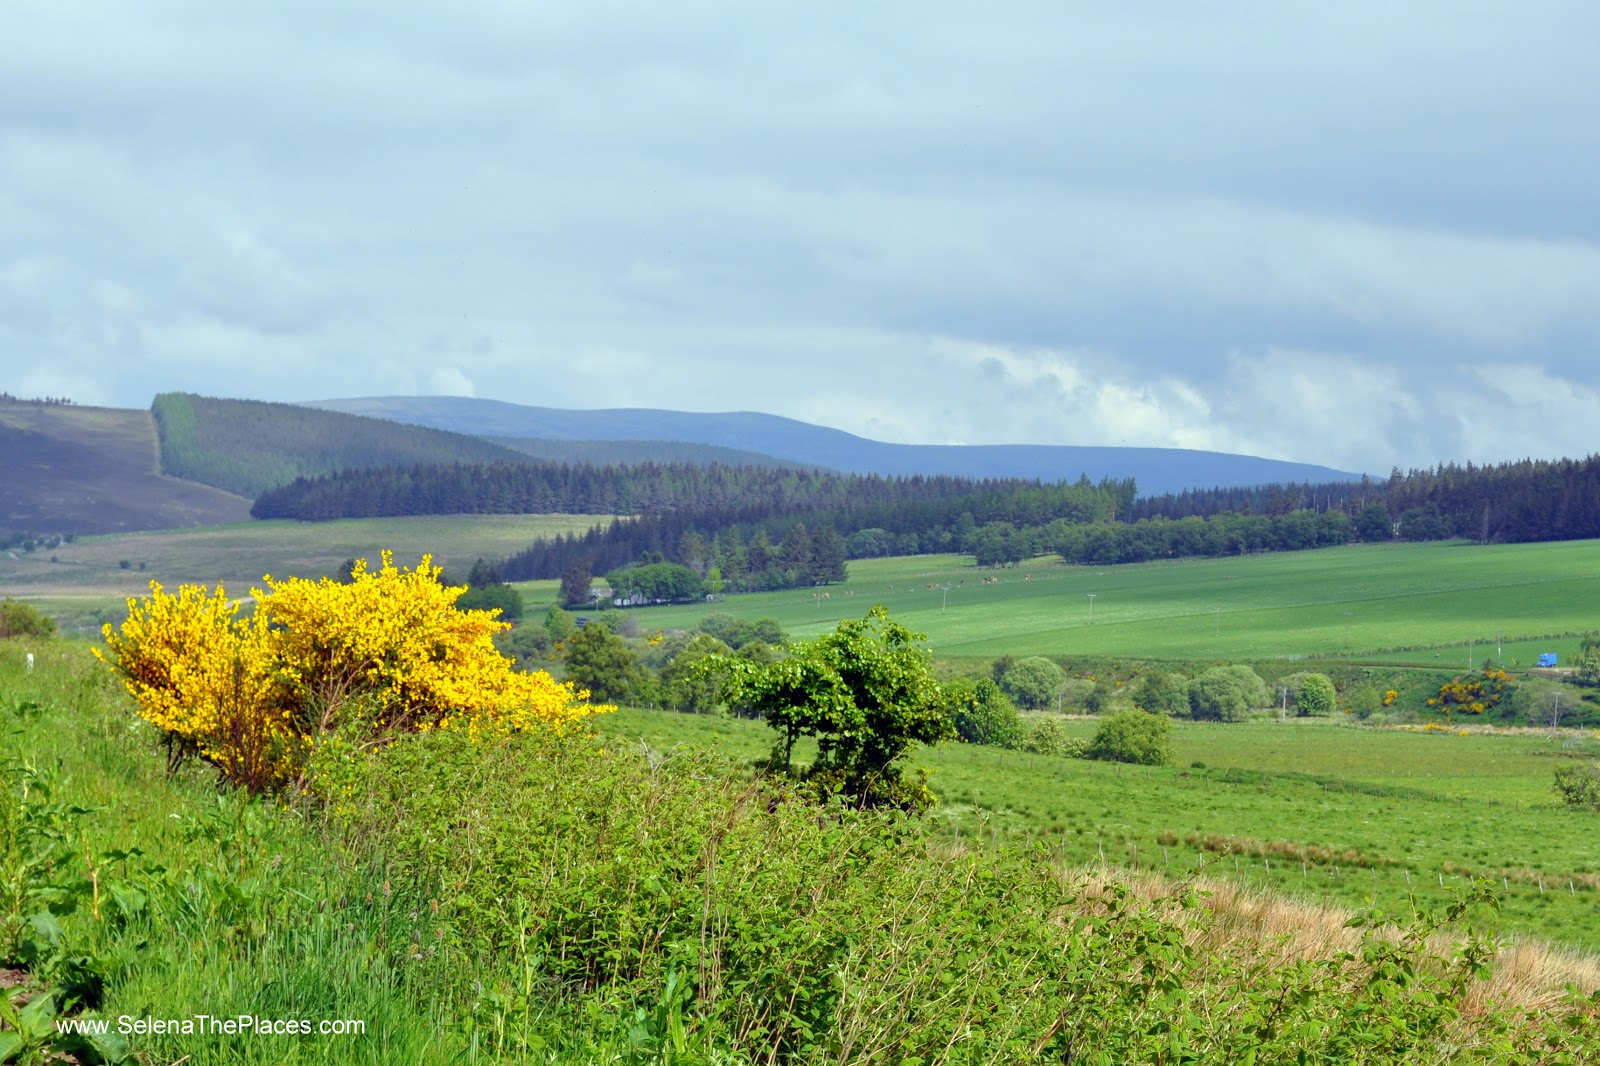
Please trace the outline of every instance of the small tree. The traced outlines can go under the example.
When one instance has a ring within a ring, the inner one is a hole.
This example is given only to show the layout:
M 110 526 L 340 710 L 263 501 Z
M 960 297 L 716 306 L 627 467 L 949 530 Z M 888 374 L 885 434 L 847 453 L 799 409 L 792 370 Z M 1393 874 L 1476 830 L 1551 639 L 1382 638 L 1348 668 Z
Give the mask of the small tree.
M 833 633 L 791 646 L 789 657 L 762 666 L 739 657 L 707 656 L 701 669 L 721 671 L 727 678 L 726 698 L 748 705 L 780 733 L 769 766 L 783 773 L 791 773 L 794 744 L 802 736 L 817 737 L 818 759 L 802 776 L 818 796 L 837 795 L 857 805 L 895 807 L 921 813 L 935 801 L 924 781 L 905 782 L 897 762 L 916 743 L 933 743 L 954 737 L 942 690 L 934 678 L 923 637 L 892 621 L 880 604 L 862 619 L 841 621 Z
M 721 700 L 719 679 L 715 675 L 696 669 L 698 663 L 710 656 L 730 654 L 732 650 L 726 643 L 707 634 L 699 633 L 689 640 L 662 670 L 661 678 L 664 698 L 669 705 L 679 710 L 707 713 L 715 711 Z
M 628 702 L 637 698 L 645 679 L 633 653 L 621 638 L 611 633 L 605 623 L 591 622 L 566 639 L 564 653 L 568 680 L 591 693 L 594 698 L 607 702 Z
M 1145 765 L 1166 765 L 1172 762 L 1174 753 L 1170 737 L 1170 722 L 1167 717 L 1138 710 L 1129 710 L 1112 713 L 1102 723 L 1086 752 L 1087 758 Z
M 1593 764 L 1562 767 L 1555 771 L 1554 790 L 1570 808 L 1600 809 L 1600 768 Z
M 586 558 L 582 558 L 573 561 L 562 574 L 560 588 L 560 602 L 565 605 L 581 605 L 589 602 L 592 577 L 592 561 Z
M 1187 680 L 1180 675 L 1168 672 L 1155 672 L 1148 675 L 1132 697 L 1135 706 L 1148 713 L 1169 715 L 1174 716 L 1189 713 Z
M 1330 678 L 1320 673 L 1311 673 L 1304 677 L 1294 695 L 1294 699 L 1301 715 L 1306 716 L 1325 717 L 1333 715 L 1336 708 L 1337 696 L 1335 686 Z
M 1000 688 L 990 679 L 961 678 L 945 687 L 952 722 L 958 735 L 966 742 L 1008 748 L 1020 747 L 1024 738 L 1024 727 L 1015 707 Z
M 1000 688 L 1022 707 L 1032 709 L 1044 708 L 1052 705 L 1063 676 L 1061 670 L 1053 661 L 1041 656 L 1033 656 L 1016 661 L 999 680 Z
M 1227 665 L 1210 669 L 1191 682 L 1189 688 L 1190 711 L 1195 718 L 1225 721 L 1241 721 L 1252 711 L 1266 706 L 1271 702 L 1270 694 L 1263 680 L 1247 665 Z

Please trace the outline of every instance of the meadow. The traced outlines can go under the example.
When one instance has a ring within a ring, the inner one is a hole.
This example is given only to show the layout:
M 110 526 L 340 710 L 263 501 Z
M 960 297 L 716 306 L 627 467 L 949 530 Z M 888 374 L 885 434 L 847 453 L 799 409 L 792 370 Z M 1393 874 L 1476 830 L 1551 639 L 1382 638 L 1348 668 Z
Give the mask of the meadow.
M 155 532 L 85 537 L 49 550 L 0 552 L 0 597 L 25 598 L 56 618 L 67 631 L 97 631 L 101 621 L 121 615 L 125 598 L 145 594 L 152 579 L 172 588 L 182 584 L 224 584 L 233 593 L 245 596 L 252 585 L 259 586 L 263 575 L 312 577 L 336 573 L 346 559 L 363 556 L 375 565 L 382 549 L 393 549 L 397 562 L 411 566 L 426 552 L 461 580 L 477 558 L 496 559 L 523 548 L 535 538 L 582 532 L 609 516 L 544 515 L 522 516 L 495 515 L 360 519 L 318 523 L 264 521 Z
M 946 555 L 851 561 L 848 582 L 823 589 L 740 595 L 713 603 L 638 609 L 641 626 L 686 629 L 713 610 L 746 618 L 775 617 L 796 637 L 809 638 L 880 602 L 911 629 L 925 633 L 941 659 L 1009 655 L 1096 656 L 1189 661 L 1323 658 L 1464 669 L 1470 654 L 1479 665 L 1500 644 L 1506 665 L 1529 666 L 1539 652 L 1554 651 L 1570 662 L 1581 632 L 1600 626 L 1600 545 L 1594 540 L 1516 545 L 1449 543 L 1357 545 L 1322 550 L 1099 567 L 1062 565 L 1053 555 L 1010 569 L 978 570 L 968 556 Z
M 951 840 L 1028 842 L 1065 862 L 1141 868 L 1174 877 L 1205 872 L 1281 893 L 1358 908 L 1404 909 L 1410 896 L 1439 903 L 1483 877 L 1496 883 L 1504 931 L 1600 952 L 1600 930 L 1592 921 L 1600 896 L 1600 840 L 1593 813 L 1566 810 L 1551 792 L 1552 772 L 1568 758 L 1600 756 L 1600 737 L 1578 732 L 1376 729 L 1331 720 L 1289 719 L 1230 724 L 1174 722 L 1175 765 L 1155 768 L 1057 758 L 957 743 L 916 751 L 910 762 L 927 770 L 941 802 L 930 821 Z M 753 760 L 770 749 L 773 733 L 758 721 L 625 708 L 599 722 L 608 733 L 666 751 L 678 745 L 714 745 L 735 759 Z M 1088 739 L 1098 726 L 1092 718 L 1066 718 L 1068 735 Z

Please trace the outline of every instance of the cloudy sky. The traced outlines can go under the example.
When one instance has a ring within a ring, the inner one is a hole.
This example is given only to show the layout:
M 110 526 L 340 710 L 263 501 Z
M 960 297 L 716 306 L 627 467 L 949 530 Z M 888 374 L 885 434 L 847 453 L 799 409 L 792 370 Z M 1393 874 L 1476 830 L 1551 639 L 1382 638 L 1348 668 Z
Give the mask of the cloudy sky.
M 1600 419 L 1600 140 L 1599 7 L 1589 3 L 1036 3 L 415 3 L 9 0 L 0 9 L 0 389 L 140 408 L 165 389 L 274 400 L 422 393 L 473 395 L 546 406 L 768 411 L 896 442 L 1124 444 L 1219 449 L 1361 470 L 1593 453 Z

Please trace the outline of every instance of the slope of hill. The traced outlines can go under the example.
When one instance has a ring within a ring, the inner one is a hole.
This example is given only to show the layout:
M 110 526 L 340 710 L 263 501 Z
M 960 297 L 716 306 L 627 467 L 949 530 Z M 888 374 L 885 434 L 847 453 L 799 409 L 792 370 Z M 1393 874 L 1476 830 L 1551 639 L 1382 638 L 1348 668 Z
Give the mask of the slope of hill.
M 525 461 L 526 455 L 469 433 L 459 433 L 289 404 L 203 397 L 184 393 L 165 393 L 157 396 L 151 408 L 160 432 L 163 472 L 252 497 L 301 476 L 312 477 L 349 469 L 408 464 L 515 462 Z
M 1335 481 L 1359 478 L 1358 474 L 1312 465 L 1221 453 L 1176 449 L 1035 445 L 934 446 L 888 444 L 778 416 L 750 412 L 692 413 L 645 409 L 575 411 L 525 406 L 485 399 L 453 397 L 376 397 L 314 401 L 306 406 L 388 419 L 436 428 L 494 436 L 566 440 L 646 440 L 692 442 L 767 454 L 796 462 L 848 472 L 890 475 L 943 474 L 981 478 L 1010 477 L 1037 478 L 1050 482 L 1075 479 L 1086 474 L 1091 480 L 1135 478 L 1141 495 L 1169 493 L 1199 487 Z
M 0 530 L 92 534 L 187 527 L 249 520 L 250 500 L 218 489 L 160 474 L 156 427 L 148 411 L 101 408 L 0 400 L 0 456 L 5 468 L 0 480 Z

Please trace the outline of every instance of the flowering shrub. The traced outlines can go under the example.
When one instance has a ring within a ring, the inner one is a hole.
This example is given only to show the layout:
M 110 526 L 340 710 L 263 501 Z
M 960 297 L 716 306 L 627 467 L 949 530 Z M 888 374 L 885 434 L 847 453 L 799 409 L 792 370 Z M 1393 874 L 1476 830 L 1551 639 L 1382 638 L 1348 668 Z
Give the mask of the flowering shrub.
M 444 586 L 428 555 L 412 570 L 397 569 L 387 551 L 377 573 L 358 560 L 349 581 L 263 578 L 269 590 L 252 589 L 257 608 L 245 618 L 220 584 L 213 594 L 201 586 L 182 586 L 174 596 L 153 581 L 149 597 L 128 600 L 129 616 L 119 630 L 104 626 L 107 651 L 95 653 L 122 676 L 143 717 L 164 731 L 171 763 L 195 755 L 216 766 L 225 779 L 254 791 L 303 784 L 313 747 L 333 737 L 367 751 L 400 733 L 459 728 L 474 734 L 563 725 L 600 709 L 584 703 L 589 694 L 553 680 L 547 673 L 517 673 L 492 644 L 493 635 L 509 627 L 492 611 L 459 610 L 454 604 L 465 588 Z
M 1456 709 L 1471 714 L 1481 714 L 1498 704 L 1507 691 L 1510 676 L 1507 672 L 1486 664 L 1481 674 L 1448 681 L 1441 686 L 1438 696 L 1427 701 L 1429 706 L 1435 706 L 1447 714 Z

